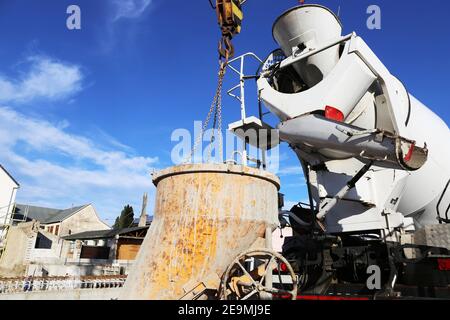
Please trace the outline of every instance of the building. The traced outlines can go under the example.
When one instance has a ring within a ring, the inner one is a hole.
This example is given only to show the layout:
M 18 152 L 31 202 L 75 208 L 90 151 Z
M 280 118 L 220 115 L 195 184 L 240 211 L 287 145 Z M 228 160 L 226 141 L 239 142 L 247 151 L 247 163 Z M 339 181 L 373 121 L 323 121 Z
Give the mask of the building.
M 84 259 L 95 260 L 108 260 L 108 263 L 117 264 L 128 264 L 134 260 L 147 233 L 149 226 L 135 227 L 111 230 L 103 230 L 91 231 L 70 235 L 63 238 L 71 243 L 71 249 L 68 254 L 68 258 L 80 261 Z
M 46 251 L 45 246 L 46 240 L 40 243 L 41 249 L 36 249 L 31 251 L 31 263 L 29 264 L 25 274 L 39 276 L 78 276 L 93 275 L 97 276 L 104 275 L 127 275 L 130 269 L 145 237 L 149 226 L 143 227 L 135 227 L 113 230 L 103 230 L 87 231 L 62 237 L 60 240 L 63 245 L 63 254 L 64 258 L 57 261 L 51 261 L 48 256 L 43 259 L 43 256 Z M 48 252 L 53 252 L 61 250 L 57 245 Z M 48 236 L 47 232 L 41 232 L 41 236 Z M 20 225 L 30 224 L 28 222 Z
M 5 241 L 6 239 L 6 234 L 11 223 L 11 219 L 13 208 L 13 204 L 15 203 L 16 193 L 20 186 L 19 184 L 5 168 L 0 164 L 0 255 L 6 245 Z
M 40 222 L 40 227 L 49 233 L 61 237 L 75 233 L 94 230 L 108 230 L 111 228 L 101 220 L 97 214 L 94 207 L 90 204 L 64 209 L 57 209 L 33 206 L 30 205 L 16 204 L 13 217 L 15 224 L 18 221 L 28 222 L 33 220 Z
M 12 218 L 12 225 L 9 229 L 5 249 L 0 261 L 0 276 L 22 276 L 26 274 L 45 275 L 64 275 L 68 273 L 80 273 L 77 268 L 67 268 L 67 259 L 70 249 L 70 242 L 63 240 L 63 236 L 95 230 L 103 230 L 110 231 L 110 227 L 101 220 L 91 204 L 64 209 L 57 209 L 18 204 L 16 203 Z

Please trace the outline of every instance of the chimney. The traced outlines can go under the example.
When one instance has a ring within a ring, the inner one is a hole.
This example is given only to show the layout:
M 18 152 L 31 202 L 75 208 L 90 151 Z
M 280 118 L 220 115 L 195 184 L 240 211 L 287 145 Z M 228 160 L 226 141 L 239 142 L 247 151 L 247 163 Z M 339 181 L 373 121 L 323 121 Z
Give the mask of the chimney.
M 138 226 L 141 227 L 142 227 L 146 226 L 147 218 L 146 208 L 147 206 L 147 193 L 144 193 L 143 198 L 142 209 L 140 217 Z

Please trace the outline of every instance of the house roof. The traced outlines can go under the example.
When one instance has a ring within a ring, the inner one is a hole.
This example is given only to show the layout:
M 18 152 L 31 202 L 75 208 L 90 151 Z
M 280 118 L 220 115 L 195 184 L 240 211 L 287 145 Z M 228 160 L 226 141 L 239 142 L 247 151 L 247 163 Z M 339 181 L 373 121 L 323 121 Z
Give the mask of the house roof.
M 18 187 L 20 187 L 20 185 L 8 171 L 0 164 L 0 170 L 1 168 L 17 186 Z
M 14 215 L 14 219 L 22 219 L 25 217 L 29 220 L 36 220 L 44 224 L 49 224 L 61 222 L 87 206 L 87 205 L 80 206 L 67 209 L 57 209 L 42 207 L 27 205 L 20 204 L 16 204 Z
M 117 235 L 121 235 L 129 233 L 148 229 L 150 227 L 147 226 L 143 227 L 134 227 L 121 229 L 105 230 L 88 231 L 76 234 L 69 235 L 61 238 L 67 240 L 83 240 L 102 239 L 106 239 L 113 238 Z
M 88 205 L 85 205 L 81 206 L 75 207 L 68 209 L 62 210 L 55 214 L 56 215 L 51 216 L 48 218 L 42 223 L 47 224 L 48 224 L 60 222 L 66 219 L 74 214 L 87 206 Z

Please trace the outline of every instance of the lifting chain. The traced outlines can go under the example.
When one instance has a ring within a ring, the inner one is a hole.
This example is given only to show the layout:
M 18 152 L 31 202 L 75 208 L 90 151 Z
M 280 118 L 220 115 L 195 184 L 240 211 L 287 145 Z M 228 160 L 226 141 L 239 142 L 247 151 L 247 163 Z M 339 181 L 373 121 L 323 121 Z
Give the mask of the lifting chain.
M 212 6 L 212 1 L 209 1 L 212 7 L 216 9 L 217 16 L 222 35 L 218 45 L 219 61 L 218 84 L 213 101 L 211 105 L 207 116 L 200 133 L 196 139 L 189 156 L 185 162 L 191 162 L 195 153 L 203 138 L 206 130 L 214 112 L 214 117 L 209 148 L 206 161 L 209 162 L 212 156 L 213 144 L 218 137 L 219 141 L 219 159 L 223 159 L 222 121 L 222 87 L 225 74 L 229 59 L 234 56 L 234 47 L 232 43 L 233 36 L 240 33 L 243 16 L 241 6 L 246 0 L 216 0 L 216 6 Z
M 201 131 L 197 137 L 194 144 L 189 156 L 185 162 L 191 162 L 195 153 L 203 138 L 206 130 L 214 112 L 214 120 L 208 154 L 207 155 L 207 162 L 209 162 L 211 158 L 212 152 L 212 146 L 215 140 L 216 136 L 216 125 L 217 127 L 217 136 L 219 140 L 219 159 L 223 159 L 223 144 L 221 130 L 222 132 L 222 92 L 223 82 L 226 71 L 227 64 L 227 60 L 223 60 L 221 56 L 220 62 L 220 66 L 218 74 L 218 85 L 213 100 L 206 118 L 203 124 Z

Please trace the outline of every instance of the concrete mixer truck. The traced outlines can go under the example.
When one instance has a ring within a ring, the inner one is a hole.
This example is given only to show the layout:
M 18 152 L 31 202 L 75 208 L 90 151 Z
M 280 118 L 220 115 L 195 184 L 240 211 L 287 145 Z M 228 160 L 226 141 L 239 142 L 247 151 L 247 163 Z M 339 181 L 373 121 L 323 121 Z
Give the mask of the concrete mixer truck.
M 153 182 L 157 188 L 153 221 L 122 291 L 121 299 L 253 299 L 290 298 L 336 294 L 346 297 L 353 294 L 375 297 L 427 297 L 450 298 L 450 130 L 443 121 L 408 92 L 402 82 L 394 77 L 357 33 L 343 35 L 340 20 L 331 10 L 319 5 L 300 5 L 285 12 L 273 24 L 273 37 L 280 46 L 263 60 L 251 52 L 234 58 L 232 38 L 241 31 L 243 0 L 217 0 L 215 6 L 223 34 L 219 49 L 221 59 L 218 89 L 208 119 L 215 109 L 219 124 L 222 80 L 226 69 L 239 75 L 239 84 L 226 92 L 241 103 L 241 119 L 229 125 L 229 130 L 242 138 L 241 163 L 234 160 L 178 165 L 153 174 Z M 284 210 L 279 178 L 266 169 L 266 152 L 281 142 L 288 144 L 298 158 L 306 179 L 310 203 L 296 205 L 288 211 Z M 260 116 L 247 117 L 245 101 L 245 82 L 256 79 Z M 292 228 L 292 235 L 285 237 L 280 252 L 274 250 L 272 232 L 277 228 Z M 257 59 L 259 67 L 256 74 L 245 75 L 245 59 Z M 279 121 L 277 128 L 270 127 L 264 120 L 263 104 Z M 250 158 L 246 152 L 248 145 L 261 149 L 261 160 Z M 258 139 L 247 139 L 246 133 L 253 130 L 258 133 Z M 253 161 L 257 163 L 257 169 L 247 164 Z
M 298 275 L 298 289 L 303 292 L 324 293 L 332 289 L 342 293 L 370 292 L 367 285 L 371 270 L 380 270 L 382 287 L 378 294 L 392 295 L 403 290 L 414 290 L 404 294 L 419 295 L 418 288 L 433 288 L 434 295 L 440 287 L 449 296 L 450 270 L 449 250 L 450 246 L 450 131 L 445 122 L 408 92 L 402 82 L 394 77 L 361 37 L 354 33 L 343 35 L 340 19 L 330 10 L 324 6 L 308 4 L 295 7 L 282 14 L 273 24 L 273 37 L 280 47 L 271 53 L 261 65 L 257 78 L 259 99 L 280 121 L 277 127 L 280 140 L 287 143 L 297 156 L 306 178 L 309 196 L 309 205 L 296 205 L 289 211 L 280 211 L 281 225 L 290 225 L 293 229 L 293 236 L 284 238 L 283 255 L 288 259 Z M 241 124 L 230 125 L 230 130 L 261 126 L 261 120 L 242 119 Z

